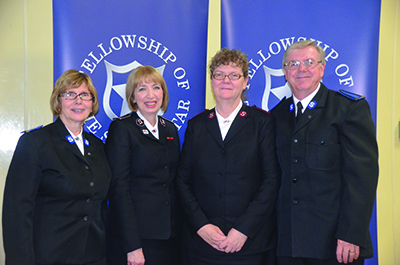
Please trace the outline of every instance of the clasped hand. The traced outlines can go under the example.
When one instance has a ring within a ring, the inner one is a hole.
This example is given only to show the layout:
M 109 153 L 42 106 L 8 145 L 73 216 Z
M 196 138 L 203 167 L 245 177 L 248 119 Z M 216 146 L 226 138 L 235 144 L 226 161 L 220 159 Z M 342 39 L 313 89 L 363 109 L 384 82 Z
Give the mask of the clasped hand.
M 214 248 L 220 251 L 228 253 L 232 253 L 240 251 L 247 239 L 247 236 L 237 230 L 233 228 L 229 231 L 228 235 L 226 237 L 224 234 L 220 229 L 220 228 L 216 226 L 211 224 L 207 224 L 198 230 L 198 235 L 210 245 Z

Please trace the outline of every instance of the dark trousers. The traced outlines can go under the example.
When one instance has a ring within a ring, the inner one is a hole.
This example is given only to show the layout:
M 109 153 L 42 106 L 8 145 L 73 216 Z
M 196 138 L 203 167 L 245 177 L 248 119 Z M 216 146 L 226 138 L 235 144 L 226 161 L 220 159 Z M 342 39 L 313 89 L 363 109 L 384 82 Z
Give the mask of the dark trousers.
M 276 254 L 276 248 L 272 249 L 265 252 L 253 254 L 244 255 L 240 255 L 240 252 L 234 253 L 222 253 L 218 256 L 202 254 L 191 250 L 187 248 L 184 248 L 182 262 L 183 265 L 277 265 Z
M 84 265 L 106 265 L 106 260 L 105 258 L 99 261 L 87 263 L 81 264 Z M 63 263 L 62 264 L 60 263 L 56 263 L 58 264 L 52 264 L 55 265 L 68 265 Z M 35 263 L 37 264 L 35 265 L 43 265 L 41 264 Z M 71 265 L 70 263 L 69 265 Z
M 181 236 L 177 236 L 179 237 L 174 237 L 167 240 L 150 240 L 142 239 L 143 251 L 145 259 L 145 265 L 181 265 Z
M 345 263 L 340 263 L 335 259 L 327 259 L 329 260 L 323 259 L 318 259 L 302 258 L 282 257 L 278 257 L 278 264 L 281 265 L 342 265 Z M 364 264 L 364 260 L 363 258 L 359 258 L 351 263 L 346 263 L 349 265 L 362 265 Z
M 145 260 L 145 265 L 181 265 L 181 236 L 177 236 L 166 240 L 159 240 L 141 239 L 142 247 Z M 107 261 L 107 265 L 127 265 L 127 254 L 122 252 L 117 246 L 110 245 L 108 246 Z

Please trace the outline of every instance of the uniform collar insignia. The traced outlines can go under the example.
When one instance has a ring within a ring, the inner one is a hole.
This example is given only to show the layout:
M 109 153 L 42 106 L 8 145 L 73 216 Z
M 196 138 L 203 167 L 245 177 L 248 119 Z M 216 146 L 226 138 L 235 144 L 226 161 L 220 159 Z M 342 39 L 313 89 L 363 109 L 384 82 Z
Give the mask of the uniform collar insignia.
M 136 124 L 141 127 L 145 126 L 144 125 L 144 121 L 142 119 L 138 118 L 136 120 Z
M 290 112 L 293 112 L 294 108 L 294 104 L 292 102 L 289 107 Z
M 245 111 L 241 111 L 240 113 L 239 111 L 239 116 L 242 117 L 246 117 L 247 116 L 247 112 Z
M 67 135 L 66 137 L 67 141 L 71 144 L 75 143 L 75 142 L 74 138 L 70 135 Z
M 213 112 L 211 112 L 208 117 L 210 119 L 214 118 L 215 117 L 215 113 Z
M 85 146 L 89 147 L 88 146 L 90 145 L 88 140 L 85 138 L 84 141 Z
M 165 127 L 166 125 L 166 123 L 164 119 L 162 118 L 160 118 L 160 121 L 161 125 Z
M 312 109 L 316 107 L 317 106 L 317 102 L 314 100 L 309 103 L 307 108 L 311 110 Z
M 146 129 L 144 129 L 142 130 L 143 134 L 149 134 L 149 131 Z

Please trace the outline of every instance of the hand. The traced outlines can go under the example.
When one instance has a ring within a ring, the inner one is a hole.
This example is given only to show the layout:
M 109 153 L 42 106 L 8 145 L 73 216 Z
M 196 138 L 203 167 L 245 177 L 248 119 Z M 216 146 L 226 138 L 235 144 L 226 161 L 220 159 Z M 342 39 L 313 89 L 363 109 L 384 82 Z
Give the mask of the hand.
M 339 239 L 338 238 L 336 254 L 338 262 L 347 264 L 348 262 L 350 263 L 358 259 L 360 252 L 360 250 L 359 246 L 343 241 Z
M 219 246 L 220 244 L 226 237 L 222 231 L 216 226 L 211 224 L 207 224 L 200 228 L 197 232 L 198 235 L 206 242 L 214 248 L 220 251 L 224 251 L 224 249 L 220 249 Z
M 243 246 L 246 241 L 248 237 L 239 231 L 233 228 L 229 231 L 229 232 L 225 240 L 223 240 L 219 246 L 219 248 L 224 250 L 226 253 L 230 253 L 239 252 Z
M 142 248 L 140 248 L 138 249 L 128 253 L 127 256 L 127 265 L 144 265 L 145 263 L 145 259 L 144 257 Z

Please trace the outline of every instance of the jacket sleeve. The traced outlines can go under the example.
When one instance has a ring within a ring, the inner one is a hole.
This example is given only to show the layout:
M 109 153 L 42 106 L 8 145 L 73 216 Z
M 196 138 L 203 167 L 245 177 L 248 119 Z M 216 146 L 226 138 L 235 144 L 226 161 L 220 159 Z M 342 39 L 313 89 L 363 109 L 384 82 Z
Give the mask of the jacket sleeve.
M 112 174 L 112 176 L 109 193 L 109 200 L 110 214 L 109 221 L 116 232 L 116 237 L 123 249 L 124 253 L 127 253 L 137 249 L 141 248 L 141 243 L 138 223 L 133 205 L 129 187 L 130 177 L 130 163 L 132 155 L 130 145 L 131 147 L 131 137 L 133 137 L 126 127 L 118 120 L 112 122 L 109 129 L 105 147 L 107 157 Z
M 336 232 L 336 238 L 362 247 L 366 246 L 369 239 L 369 224 L 375 200 L 378 177 L 378 149 L 376 140 L 375 129 L 370 113 L 370 109 L 367 101 L 363 100 L 355 102 L 347 114 L 342 126 L 340 138 L 342 158 L 343 158 L 342 175 L 342 181 L 344 181 L 344 189 L 342 193 L 341 207 L 337 231 Z
M 41 177 L 41 167 L 39 150 L 31 134 L 24 134 L 19 140 L 12 159 L 6 179 L 4 194 L 2 222 L 4 246 L 6 257 L 6 264 L 35 264 L 34 248 L 33 243 L 33 220 L 35 201 L 36 196 Z
M 195 233 L 203 226 L 210 223 L 208 219 L 202 210 L 193 190 L 192 158 L 191 157 L 194 138 L 192 124 L 190 119 L 185 133 L 185 139 L 183 144 L 182 151 L 180 157 L 180 163 L 178 171 L 178 175 L 176 181 L 176 186 L 178 197 L 183 206 L 185 210 L 186 217 L 188 220 L 188 227 L 191 233 Z

